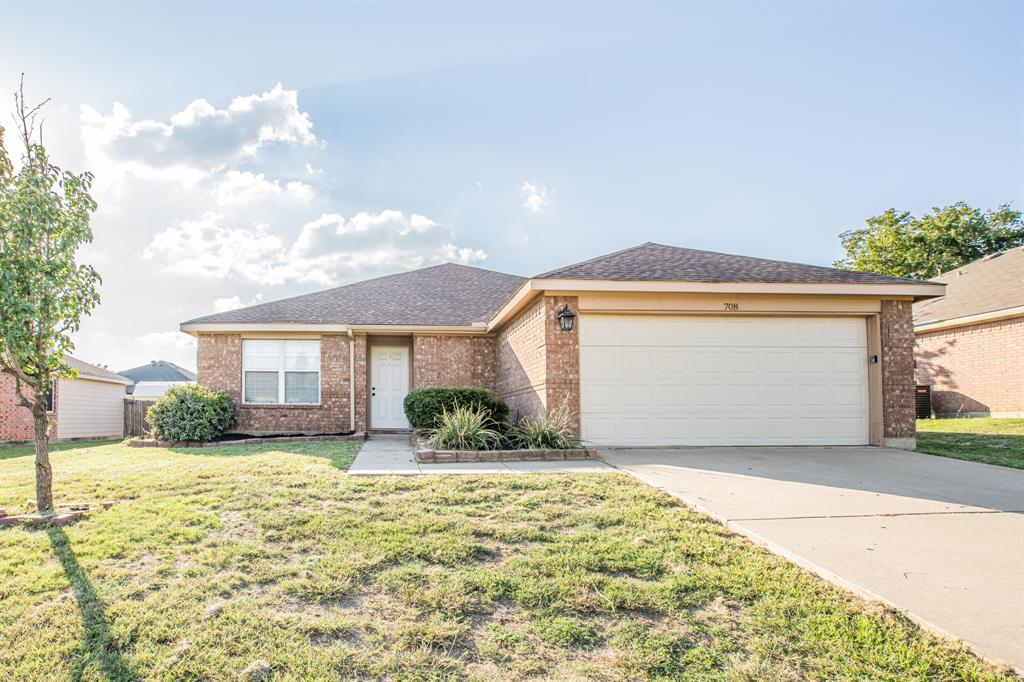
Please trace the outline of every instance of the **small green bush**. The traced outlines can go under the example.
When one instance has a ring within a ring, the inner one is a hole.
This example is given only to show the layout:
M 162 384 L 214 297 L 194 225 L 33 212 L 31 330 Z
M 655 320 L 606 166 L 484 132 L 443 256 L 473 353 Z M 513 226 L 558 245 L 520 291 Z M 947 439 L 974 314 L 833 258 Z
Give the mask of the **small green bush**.
M 451 410 L 445 410 L 441 413 L 436 427 L 428 431 L 428 441 L 431 447 L 440 450 L 482 450 L 498 448 L 501 444 L 501 435 L 494 427 L 493 422 L 484 408 L 459 406 Z
M 210 441 L 236 425 L 236 407 L 231 397 L 224 393 L 216 392 L 195 384 L 171 387 L 147 412 L 147 419 L 152 429 L 154 437 L 160 440 L 179 441 Z
M 568 412 L 559 410 L 551 412 L 541 417 L 534 418 L 524 417 L 512 431 L 511 438 L 519 448 L 552 449 L 566 449 L 579 447 L 579 438 L 573 433 L 572 420 Z
M 496 424 L 500 424 L 507 419 L 509 408 L 504 402 L 485 389 L 470 387 L 457 387 L 453 388 L 426 388 L 414 389 L 406 395 L 403 405 L 406 416 L 411 426 L 415 428 L 429 429 L 437 426 L 440 415 L 446 410 L 450 411 L 458 407 L 469 407 L 484 410 L 488 419 Z

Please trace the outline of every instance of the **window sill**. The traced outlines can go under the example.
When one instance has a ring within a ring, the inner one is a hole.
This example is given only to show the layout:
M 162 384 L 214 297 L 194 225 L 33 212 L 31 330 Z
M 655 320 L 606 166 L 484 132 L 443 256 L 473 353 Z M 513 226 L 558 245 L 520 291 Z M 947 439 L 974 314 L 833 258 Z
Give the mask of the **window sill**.
M 262 409 L 266 408 L 273 409 L 298 409 L 302 410 L 315 409 L 319 409 L 323 407 L 323 403 L 313 404 L 295 403 L 291 404 L 285 403 L 243 403 L 238 406 L 245 409 Z

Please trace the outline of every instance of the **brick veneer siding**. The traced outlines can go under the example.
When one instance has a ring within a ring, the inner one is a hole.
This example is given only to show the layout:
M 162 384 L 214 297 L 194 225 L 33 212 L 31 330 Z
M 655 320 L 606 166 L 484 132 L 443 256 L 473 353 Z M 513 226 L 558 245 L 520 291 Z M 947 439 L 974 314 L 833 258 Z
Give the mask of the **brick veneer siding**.
M 575 433 L 580 434 L 580 376 L 579 353 L 579 318 L 571 332 L 562 331 L 556 319 L 558 312 L 565 306 L 578 315 L 578 297 L 545 297 L 545 318 L 547 373 L 546 387 L 547 395 L 546 405 L 549 411 L 565 411 L 572 417 Z
M 499 332 L 496 342 L 496 394 L 509 405 L 511 420 L 517 420 L 524 416 L 537 416 L 545 413 L 547 396 L 546 388 L 547 365 L 545 352 L 546 346 L 545 314 L 546 308 L 543 298 L 539 299 L 522 311 Z
M 1000 416 L 1024 416 L 1024 317 L 1010 319 L 919 334 L 916 338 L 917 383 L 932 385 L 932 410 L 939 416 L 954 416 L 958 414 L 992 414 Z
M 914 397 L 915 380 L 914 361 L 914 339 L 912 319 L 912 304 L 908 301 L 882 301 L 880 320 L 882 379 L 883 434 L 887 444 L 912 447 L 916 432 Z
M 365 336 L 356 337 L 356 424 L 350 424 L 349 395 L 349 355 L 350 339 L 346 336 L 324 336 L 321 340 L 321 402 L 315 406 L 263 405 L 242 405 L 242 340 L 239 334 L 199 335 L 197 368 L 198 383 L 212 389 L 227 392 L 238 404 L 238 423 L 234 431 L 256 435 L 283 433 L 330 433 L 365 429 Z
M 561 331 L 556 320 L 556 314 L 565 304 L 577 313 L 577 297 L 544 297 L 540 298 L 522 311 L 499 333 L 497 341 L 497 372 L 496 391 L 509 405 L 512 418 L 517 419 L 524 416 L 539 416 L 550 410 L 566 410 L 572 416 L 577 434 L 579 430 L 579 341 L 578 324 L 571 333 Z
M 34 427 L 32 414 L 30 410 L 19 403 L 15 391 L 15 382 L 13 377 L 5 373 L 0 373 L 0 442 L 21 442 L 34 440 Z M 60 380 L 54 385 L 54 411 L 51 417 L 50 439 L 56 439 L 57 412 L 59 408 L 59 390 Z
M 468 386 L 478 387 L 493 391 L 496 384 L 496 339 L 492 336 L 414 335 L 412 355 L 413 388 Z

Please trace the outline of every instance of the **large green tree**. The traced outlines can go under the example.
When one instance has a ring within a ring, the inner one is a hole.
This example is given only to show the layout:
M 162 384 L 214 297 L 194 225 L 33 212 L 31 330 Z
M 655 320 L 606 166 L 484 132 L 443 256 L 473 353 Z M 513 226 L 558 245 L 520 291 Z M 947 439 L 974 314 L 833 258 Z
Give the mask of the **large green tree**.
M 16 171 L 4 142 L 4 129 L 0 126 L 0 370 L 14 377 L 17 400 L 32 413 L 34 424 L 37 511 L 46 515 L 53 512 L 52 473 L 48 452 L 50 424 L 46 408 L 46 396 L 59 376 L 76 376 L 65 360 L 65 354 L 74 348 L 70 336 L 79 329 L 81 320 L 98 304 L 99 275 L 91 266 L 77 263 L 77 248 L 91 240 L 90 217 L 97 207 L 89 192 L 92 180 L 90 173 L 75 174 L 53 165 L 43 145 L 41 122 L 37 118 L 42 104 L 29 108 L 25 103 L 23 85 L 15 96 L 15 118 L 22 162 Z
M 959 202 L 942 208 L 933 208 L 931 212 L 920 217 L 890 209 L 879 215 L 868 218 L 864 227 L 842 232 L 840 239 L 847 254 L 845 258 L 834 263 L 836 267 L 918 279 L 928 279 L 988 255 L 1024 244 L 1024 225 L 1020 211 L 1012 210 L 1008 204 L 986 212 Z

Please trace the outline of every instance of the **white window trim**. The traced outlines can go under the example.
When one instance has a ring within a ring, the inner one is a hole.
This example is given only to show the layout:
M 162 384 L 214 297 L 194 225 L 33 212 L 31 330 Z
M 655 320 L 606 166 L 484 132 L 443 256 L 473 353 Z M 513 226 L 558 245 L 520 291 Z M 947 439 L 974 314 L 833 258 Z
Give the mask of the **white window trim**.
M 322 339 L 315 339 L 319 346 L 317 371 L 318 379 L 317 391 L 318 397 L 317 403 L 291 403 L 285 402 L 285 354 L 286 342 L 291 339 L 266 339 L 269 340 L 281 341 L 281 363 L 278 372 L 278 401 L 273 403 L 259 402 L 250 402 L 245 399 L 246 394 L 245 385 L 246 381 L 245 356 L 245 339 L 242 343 L 242 392 L 242 405 L 269 407 L 322 406 Z

